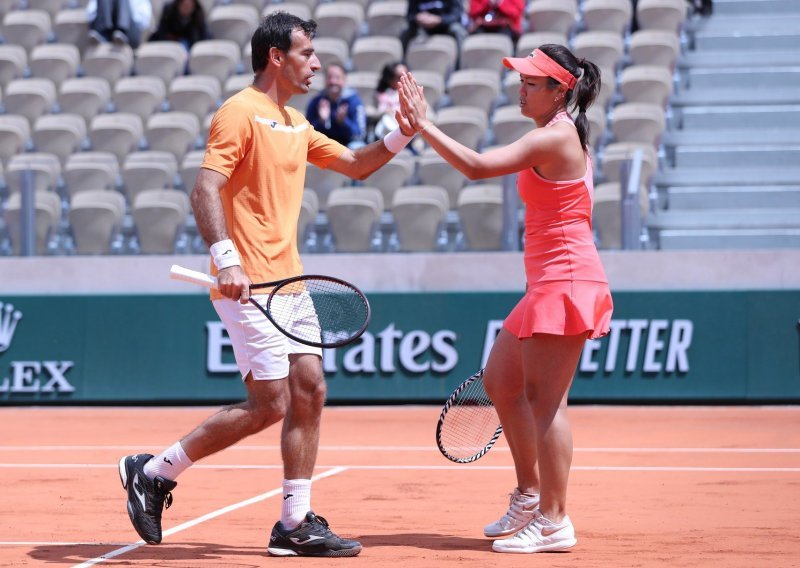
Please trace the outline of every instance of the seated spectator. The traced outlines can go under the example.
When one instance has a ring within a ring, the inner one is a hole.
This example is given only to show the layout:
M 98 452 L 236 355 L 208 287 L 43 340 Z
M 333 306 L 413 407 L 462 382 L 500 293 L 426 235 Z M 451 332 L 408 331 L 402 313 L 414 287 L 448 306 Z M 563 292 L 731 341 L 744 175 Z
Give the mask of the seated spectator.
M 211 35 L 207 25 L 203 5 L 197 0 L 175 0 L 164 7 L 158 27 L 149 39 L 153 41 L 174 41 L 179 42 L 189 51 L 192 45 L 198 41 L 211 39 Z
M 141 41 L 142 33 L 151 25 L 152 7 L 150 0 L 89 0 L 86 7 L 87 19 L 89 23 L 89 43 L 96 44 L 113 41 L 117 45 L 129 45 L 134 49 L 138 47 Z
M 387 64 L 383 67 L 375 93 L 375 104 L 378 117 L 377 123 L 375 127 L 375 135 L 376 139 L 381 138 L 392 130 L 398 127 L 398 123 L 395 117 L 395 113 L 400 109 L 399 92 L 398 94 L 397 86 L 402 75 L 409 70 L 402 62 L 393 62 Z
M 325 88 L 309 102 L 306 113 L 306 117 L 314 128 L 344 145 L 354 148 L 364 145 L 366 136 L 366 110 L 357 92 L 346 87 L 346 73 L 343 67 L 337 64 L 329 64 L 325 72 Z
M 400 38 L 402 42 L 404 51 L 412 40 L 419 35 L 449 34 L 455 38 L 459 49 L 467 33 L 465 22 L 464 8 L 461 0 L 408 0 L 407 26 L 401 34 Z
M 521 20 L 525 7 L 525 0 L 469 0 L 470 33 L 501 33 L 509 36 L 515 45 L 523 29 Z

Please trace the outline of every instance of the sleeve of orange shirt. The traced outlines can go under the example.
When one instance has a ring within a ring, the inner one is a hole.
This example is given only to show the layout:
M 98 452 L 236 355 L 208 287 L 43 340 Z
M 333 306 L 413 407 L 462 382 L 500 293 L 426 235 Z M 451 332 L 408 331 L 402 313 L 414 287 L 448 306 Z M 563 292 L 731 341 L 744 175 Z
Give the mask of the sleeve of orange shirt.
M 211 123 L 205 156 L 201 167 L 211 169 L 229 178 L 237 165 L 243 158 L 251 144 L 253 135 L 252 122 L 250 118 L 250 113 L 245 112 L 236 104 L 223 104 L 215 113 Z
M 320 168 L 326 168 L 346 150 L 346 147 L 334 140 L 320 133 L 308 124 L 311 129 L 311 134 L 309 140 L 307 161 Z

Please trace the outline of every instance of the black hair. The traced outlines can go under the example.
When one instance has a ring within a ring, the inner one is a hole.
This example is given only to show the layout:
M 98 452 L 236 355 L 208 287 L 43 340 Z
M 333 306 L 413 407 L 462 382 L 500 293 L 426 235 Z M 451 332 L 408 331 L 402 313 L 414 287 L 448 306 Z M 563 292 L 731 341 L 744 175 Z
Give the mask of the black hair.
M 588 143 L 590 126 L 585 110 L 595 101 L 599 93 L 601 85 L 601 75 L 598 66 L 592 62 L 582 58 L 578 58 L 566 47 L 556 44 L 546 44 L 539 47 L 539 49 L 578 79 L 573 89 L 568 90 L 565 97 L 566 108 L 578 111 L 575 122 L 582 147 L 585 151 Z M 561 84 L 554 79 L 550 78 L 551 89 Z
M 403 63 L 400 61 L 394 61 L 386 64 L 382 69 L 380 77 L 376 88 L 376 92 L 382 93 L 389 89 L 391 84 L 395 79 L 396 68 Z
M 292 44 L 292 32 L 296 29 L 300 29 L 309 39 L 313 39 L 316 33 L 317 25 L 315 21 L 311 20 L 306 21 L 296 16 L 283 11 L 276 11 L 264 17 L 259 24 L 251 39 L 252 57 L 252 66 L 255 73 L 259 74 L 267 67 L 269 50 L 274 47 L 284 52 L 288 52 Z

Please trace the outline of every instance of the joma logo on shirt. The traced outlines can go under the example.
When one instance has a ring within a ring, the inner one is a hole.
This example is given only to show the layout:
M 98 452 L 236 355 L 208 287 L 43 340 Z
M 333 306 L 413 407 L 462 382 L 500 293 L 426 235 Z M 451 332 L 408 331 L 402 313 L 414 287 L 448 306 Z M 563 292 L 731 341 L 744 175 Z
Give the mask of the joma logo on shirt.
M 285 132 L 296 133 L 304 130 L 308 128 L 308 123 L 303 123 L 296 126 L 287 125 L 281 124 L 274 120 L 255 115 L 254 120 L 256 123 L 265 124 L 277 132 Z

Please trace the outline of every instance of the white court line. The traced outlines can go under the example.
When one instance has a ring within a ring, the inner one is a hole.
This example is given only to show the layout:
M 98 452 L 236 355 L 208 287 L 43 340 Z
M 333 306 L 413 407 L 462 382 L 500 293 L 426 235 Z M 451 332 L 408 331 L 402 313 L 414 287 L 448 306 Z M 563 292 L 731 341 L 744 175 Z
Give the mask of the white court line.
M 193 527 L 204 522 L 236 510 L 265 500 L 274 496 L 282 494 L 282 488 L 273 490 L 222 508 L 176 526 L 164 531 L 162 536 L 167 537 Z M 144 541 L 139 540 L 135 543 L 122 547 L 82 563 L 74 566 L 74 568 L 87 568 L 95 565 L 138 548 L 145 545 Z M 338 467 L 324 472 L 311 478 L 312 482 L 346 471 L 346 467 Z
M 572 466 L 571 471 L 637 471 L 641 472 L 656 471 L 719 472 L 800 472 L 800 467 L 704 467 L 682 466 Z M 452 465 L 318 465 L 317 468 L 328 468 L 346 470 L 452 470 L 460 471 L 512 470 L 514 466 L 483 466 L 472 464 L 454 464 Z M 53 469 L 57 468 L 72 469 L 109 469 L 119 467 L 114 464 L 68 464 L 0 463 L 0 469 L 12 469 L 16 468 L 27 469 Z M 269 470 L 282 469 L 283 465 L 215 465 L 195 464 L 191 469 L 228 470 Z
M 15 546 L 27 546 L 25 547 L 34 546 L 125 546 L 125 543 L 101 542 L 68 542 L 46 541 L 0 541 L 0 546 L 6 546 L 10 547 Z
M 765 448 L 701 447 L 601 447 L 594 448 L 583 447 L 574 448 L 575 453 L 752 453 L 800 453 L 800 448 Z M 141 444 L 136 446 L 98 445 L 70 445 L 0 446 L 0 451 L 99 451 L 112 450 L 116 451 L 137 450 L 143 447 L 157 447 L 164 444 Z M 388 452 L 413 451 L 438 451 L 434 445 L 422 446 L 368 446 L 364 445 L 354 446 L 338 445 L 340 446 L 320 446 L 319 451 Z M 251 451 L 280 451 L 280 445 L 245 445 L 243 446 L 231 446 L 226 450 Z M 495 446 L 492 450 L 508 452 L 509 448 L 505 446 Z

